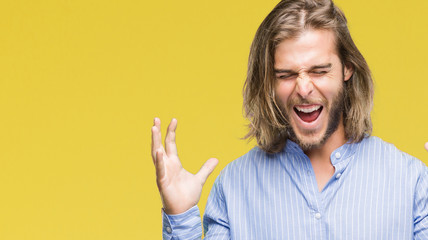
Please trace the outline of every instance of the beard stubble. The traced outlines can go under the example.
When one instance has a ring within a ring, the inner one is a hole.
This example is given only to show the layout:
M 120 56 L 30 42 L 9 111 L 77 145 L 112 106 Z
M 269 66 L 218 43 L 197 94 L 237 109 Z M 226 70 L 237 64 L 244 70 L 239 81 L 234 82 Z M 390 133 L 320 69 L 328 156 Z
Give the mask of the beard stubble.
M 321 147 L 338 128 L 342 118 L 344 109 L 345 95 L 344 88 L 344 84 L 342 84 L 337 94 L 333 99 L 329 108 L 331 109 L 323 109 L 323 110 L 328 110 L 329 112 L 327 127 L 325 132 L 320 140 L 316 142 L 305 142 L 297 136 L 293 128 L 290 124 L 288 114 L 284 114 L 285 117 L 288 124 L 286 132 L 290 140 L 294 141 L 296 143 L 301 147 L 303 151 L 309 151 L 315 148 Z M 310 104 L 314 102 L 299 98 L 301 99 L 293 99 L 287 103 L 288 112 L 293 111 L 294 106 L 300 104 Z M 320 100 L 323 104 L 323 106 L 328 106 L 326 98 Z M 280 106 L 282 113 L 287 113 L 282 105 Z M 312 131 L 304 133 L 310 135 Z

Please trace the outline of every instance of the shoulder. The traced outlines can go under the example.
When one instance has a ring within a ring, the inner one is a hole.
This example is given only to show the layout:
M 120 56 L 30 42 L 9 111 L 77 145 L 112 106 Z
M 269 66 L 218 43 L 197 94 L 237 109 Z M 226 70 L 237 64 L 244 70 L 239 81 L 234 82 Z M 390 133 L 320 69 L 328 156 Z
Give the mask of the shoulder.
M 219 181 L 229 181 L 232 179 L 236 180 L 249 175 L 254 177 L 261 173 L 261 171 L 265 172 L 279 164 L 278 158 L 279 159 L 282 153 L 271 154 L 267 153 L 258 147 L 256 146 L 246 153 L 238 158 L 229 163 L 221 172 L 219 176 Z
M 398 158 L 402 161 L 412 161 L 410 162 L 416 161 L 420 162 L 421 161 L 412 156 L 407 153 L 400 150 L 393 144 L 385 141 L 380 138 L 375 136 L 371 136 L 366 138 L 360 143 L 358 148 L 358 152 L 364 153 L 371 158 L 378 157 L 385 160 L 389 157 L 391 157 L 394 159 L 398 159 Z
M 256 147 L 258 146 L 254 147 L 249 151 L 243 155 L 226 165 L 226 167 L 222 170 L 221 175 L 229 175 L 237 172 L 247 167 L 249 167 L 255 165 L 259 160 L 264 158 L 265 152 L 258 147 Z
M 382 166 L 390 170 L 400 169 L 402 170 L 406 170 L 413 174 L 419 175 L 420 174 L 425 174 L 428 168 L 423 162 L 407 153 L 400 150 L 393 144 L 385 141 L 378 137 L 372 136 L 366 138 L 359 144 L 357 152 L 359 158 L 364 159 L 371 164 L 375 165 Z

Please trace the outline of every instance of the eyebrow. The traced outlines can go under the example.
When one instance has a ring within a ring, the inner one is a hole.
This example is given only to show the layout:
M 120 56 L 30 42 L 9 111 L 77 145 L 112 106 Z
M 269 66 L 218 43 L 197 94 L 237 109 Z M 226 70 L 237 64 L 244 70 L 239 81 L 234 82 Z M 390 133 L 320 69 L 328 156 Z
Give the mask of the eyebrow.
M 332 66 L 332 64 L 330 63 L 326 63 L 328 64 L 318 65 L 313 66 L 308 70 L 311 71 L 316 69 L 331 68 Z M 274 69 L 274 72 L 277 73 L 291 73 L 295 72 L 293 70 L 285 69 Z

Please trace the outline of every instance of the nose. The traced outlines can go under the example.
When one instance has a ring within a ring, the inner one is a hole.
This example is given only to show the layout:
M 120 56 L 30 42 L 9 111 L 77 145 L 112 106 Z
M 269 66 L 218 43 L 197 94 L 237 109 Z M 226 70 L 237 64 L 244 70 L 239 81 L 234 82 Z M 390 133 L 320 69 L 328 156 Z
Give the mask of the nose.
M 304 99 L 308 97 L 312 92 L 314 87 L 313 84 L 312 80 L 308 75 L 303 73 L 298 76 L 296 80 L 296 92 Z

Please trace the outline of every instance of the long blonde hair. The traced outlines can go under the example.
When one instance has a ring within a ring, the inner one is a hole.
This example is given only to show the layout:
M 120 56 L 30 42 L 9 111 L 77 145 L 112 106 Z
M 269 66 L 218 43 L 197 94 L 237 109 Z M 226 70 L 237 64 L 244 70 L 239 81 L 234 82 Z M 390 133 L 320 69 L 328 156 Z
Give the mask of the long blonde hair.
M 274 8 L 261 24 L 252 43 L 249 58 L 247 76 L 243 91 L 244 101 L 244 115 L 250 121 L 249 132 L 244 138 L 251 139 L 255 137 L 260 148 L 269 153 L 273 153 L 281 151 L 290 135 L 289 131 L 290 127 L 280 108 L 276 102 L 274 92 L 275 88 L 274 57 L 276 46 L 284 40 L 296 37 L 305 30 L 310 29 L 330 30 L 334 32 L 337 50 L 342 64 L 352 68 L 354 72 L 351 78 L 345 82 L 344 91 L 345 98 L 343 116 L 345 131 L 345 137 L 353 142 L 358 142 L 371 134 L 372 126 L 370 115 L 373 103 L 373 82 L 370 70 L 364 58 L 353 42 L 347 26 L 347 21 L 342 11 L 330 0 L 283 0 Z

